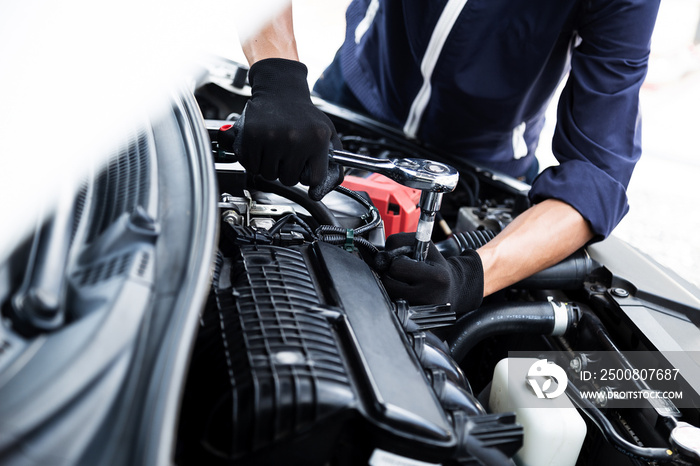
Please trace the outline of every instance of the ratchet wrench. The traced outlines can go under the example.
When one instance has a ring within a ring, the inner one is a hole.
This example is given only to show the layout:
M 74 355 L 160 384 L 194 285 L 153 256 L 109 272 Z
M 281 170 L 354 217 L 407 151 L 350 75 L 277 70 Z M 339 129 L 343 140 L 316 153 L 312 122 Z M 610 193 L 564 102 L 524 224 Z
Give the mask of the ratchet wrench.
M 455 168 L 442 163 L 424 159 L 412 158 L 402 158 L 380 159 L 340 150 L 329 150 L 329 159 L 334 162 L 346 167 L 355 168 L 381 174 L 404 186 L 420 190 L 421 194 L 419 205 L 420 209 L 420 215 L 416 233 L 416 241 L 413 259 L 421 261 L 426 259 L 431 238 L 436 214 L 440 209 L 443 194 L 454 190 L 458 182 L 459 174 Z M 220 159 L 225 157 L 232 162 L 236 159 L 235 155 L 225 149 L 236 147 L 235 141 L 238 131 L 233 125 L 224 125 L 218 130 L 217 147 L 214 152 Z

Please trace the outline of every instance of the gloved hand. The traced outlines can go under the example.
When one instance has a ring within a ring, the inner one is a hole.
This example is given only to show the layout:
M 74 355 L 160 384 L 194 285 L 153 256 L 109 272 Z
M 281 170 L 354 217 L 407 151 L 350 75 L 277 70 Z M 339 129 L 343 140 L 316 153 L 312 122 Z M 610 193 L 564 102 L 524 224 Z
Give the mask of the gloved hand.
M 310 186 L 309 197 L 317 201 L 343 181 L 343 171 L 340 165 L 333 163 L 329 164 L 329 148 L 343 149 L 331 120 L 311 103 L 306 65 L 296 61 L 277 58 L 270 58 L 254 63 L 249 70 L 249 78 L 252 88 L 252 97 L 248 102 L 242 116 L 242 130 L 238 153 L 242 164 L 253 174 L 259 174 L 270 180 L 279 179 L 284 185 L 293 185 L 298 182 Z
M 379 254 L 378 261 L 380 270 L 384 265 L 385 272 L 380 271 L 382 282 L 392 299 L 403 298 L 411 305 L 451 303 L 453 310 L 458 314 L 463 314 L 479 307 L 482 301 L 484 282 L 483 268 L 480 257 L 476 251 L 468 249 L 461 255 L 445 259 L 431 241 L 426 261 L 420 262 L 401 254 L 412 251 L 416 233 L 400 233 L 391 236 L 387 239 L 385 251 Z

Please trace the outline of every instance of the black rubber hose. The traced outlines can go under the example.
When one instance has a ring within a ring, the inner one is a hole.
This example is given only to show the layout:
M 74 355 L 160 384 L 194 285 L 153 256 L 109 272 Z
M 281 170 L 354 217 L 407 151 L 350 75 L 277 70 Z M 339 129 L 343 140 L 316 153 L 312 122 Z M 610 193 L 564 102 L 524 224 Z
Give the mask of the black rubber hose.
M 454 325 L 447 339 L 452 357 L 459 363 L 476 344 L 488 337 L 505 334 L 518 334 L 522 333 L 550 335 L 555 329 L 556 319 L 554 305 L 565 306 L 566 312 L 566 331 L 578 321 L 578 311 L 576 305 L 558 303 L 542 302 L 525 302 L 523 303 L 509 303 L 480 308 L 461 317 Z
M 310 237 L 306 238 L 311 240 L 316 239 L 316 235 L 309 225 L 302 219 L 297 215 L 293 213 L 286 215 L 275 222 L 275 223 L 268 231 L 269 236 L 273 236 L 279 232 L 285 224 L 289 222 L 290 220 L 294 220 Z
M 585 249 L 580 249 L 570 256 L 560 262 L 525 279 L 512 286 L 517 288 L 546 290 L 551 289 L 567 290 L 580 289 L 586 279 L 595 269 L 600 267 L 600 264 L 595 261 L 590 257 Z
M 292 186 L 286 186 L 278 181 L 269 181 L 260 176 L 256 176 L 253 181 L 254 187 L 259 190 L 273 193 L 286 198 L 298 204 L 302 207 L 321 225 L 326 224 L 340 227 L 341 224 L 329 208 L 321 202 L 311 200 L 306 192 L 299 188 Z
M 475 231 L 456 232 L 447 239 L 436 243 L 436 248 L 446 257 L 461 255 L 460 254 L 467 249 L 477 249 L 483 246 L 496 236 L 497 232 L 493 230 L 473 230 Z

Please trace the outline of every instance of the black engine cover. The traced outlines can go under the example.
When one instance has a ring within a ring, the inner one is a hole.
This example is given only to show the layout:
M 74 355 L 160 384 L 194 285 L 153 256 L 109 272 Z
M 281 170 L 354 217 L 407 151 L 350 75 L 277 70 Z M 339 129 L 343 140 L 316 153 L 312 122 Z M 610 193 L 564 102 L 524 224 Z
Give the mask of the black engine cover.
M 319 243 L 294 249 L 271 246 L 241 246 L 236 257 L 221 261 L 211 302 L 204 314 L 185 396 L 181 438 L 198 439 L 181 446 L 180 457 L 201 458 L 205 452 L 210 458 L 238 464 L 322 464 L 366 461 L 376 447 L 417 458 L 434 459 L 449 457 L 456 447 L 455 433 L 392 309 L 392 305 L 372 271 L 361 259 L 335 246 Z

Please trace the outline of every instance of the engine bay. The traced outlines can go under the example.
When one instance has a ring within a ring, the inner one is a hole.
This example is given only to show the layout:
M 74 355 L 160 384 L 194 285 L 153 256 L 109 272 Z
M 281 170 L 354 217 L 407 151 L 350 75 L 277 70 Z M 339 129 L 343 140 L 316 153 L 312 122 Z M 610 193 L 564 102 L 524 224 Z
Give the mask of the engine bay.
M 219 191 L 220 236 L 212 289 L 203 313 L 182 403 L 176 459 L 177 464 L 412 464 L 699 464 L 700 420 L 697 365 L 680 363 L 699 343 L 697 298 L 685 299 L 658 281 L 649 288 L 618 271 L 618 263 L 629 268 L 635 255 L 613 240 L 585 248 L 560 263 L 485 299 L 480 309 L 458 316 L 447 303 L 418 306 L 390 298 L 379 279 L 378 260 L 388 234 L 415 230 L 420 216 L 419 192 L 358 169 L 346 170 L 346 182 L 320 202 L 310 201 L 303 189 L 248 176 L 242 166 L 216 156 L 218 127 L 236 121 L 246 102 L 245 70 L 233 65 L 221 65 L 198 84 L 195 94 L 209 131 L 215 156 Z M 454 166 L 461 176 L 455 190 L 443 197 L 431 239 L 445 257 L 482 246 L 529 206 L 527 184 L 404 139 L 400 133 L 360 115 L 318 100 L 317 105 L 333 120 L 345 150 L 379 159 L 421 159 Z M 625 405 L 610 403 L 611 397 L 588 400 L 584 393 L 629 390 L 655 394 L 661 391 L 641 369 L 655 373 L 682 396 L 682 402 L 648 396 Z M 554 382 L 560 396 L 557 406 L 530 404 L 522 397 L 551 398 Z M 555 365 L 562 373 L 533 383 L 528 369 L 549 370 Z M 666 342 L 659 339 L 658 326 L 668 329 Z M 596 374 L 622 374 L 605 380 Z
M 529 207 L 528 184 L 405 138 L 401 133 L 366 117 L 317 99 L 315 103 L 332 121 L 350 160 L 344 183 L 319 201 L 311 201 L 305 188 L 251 176 L 218 144 L 222 126 L 235 126 L 250 94 L 243 67 L 221 60 L 205 72 L 194 88 L 173 96 L 169 112 L 138 125 L 104 166 L 96 163 L 77 187 L 66 181 L 54 211 L 36 212 L 36 226 L 0 264 L 0 459 L 1 464 L 198 464 L 401 465 L 591 465 L 700 464 L 700 292 L 615 236 L 586 246 L 560 263 L 489 296 L 475 310 L 460 309 L 447 302 L 416 303 L 388 292 L 382 280 L 387 261 L 387 238 L 398 233 L 428 233 L 428 251 L 448 259 L 484 246 Z M 366 169 L 369 165 L 384 173 L 404 173 L 391 179 Z M 431 175 L 459 174 L 438 183 Z

